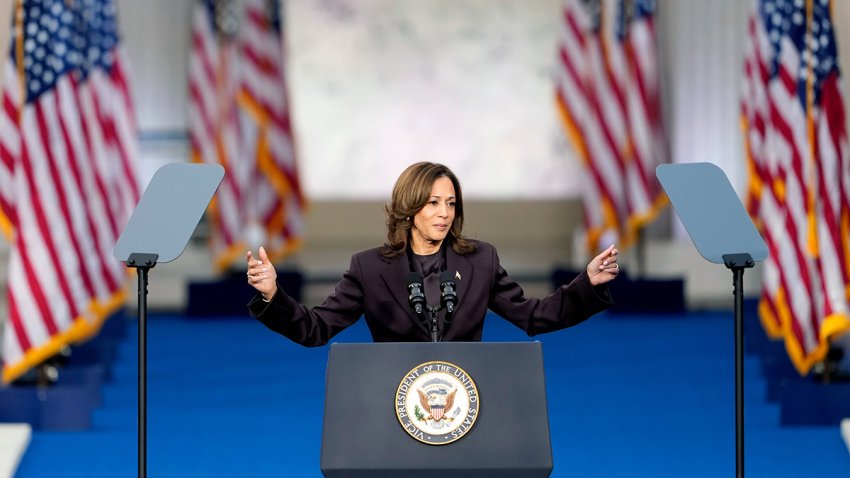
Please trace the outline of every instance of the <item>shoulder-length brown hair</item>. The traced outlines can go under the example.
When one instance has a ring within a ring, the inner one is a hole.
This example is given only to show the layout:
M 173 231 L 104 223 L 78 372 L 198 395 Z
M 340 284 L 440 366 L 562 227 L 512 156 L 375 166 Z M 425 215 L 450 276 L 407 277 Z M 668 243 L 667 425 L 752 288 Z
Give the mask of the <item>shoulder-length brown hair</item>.
M 476 247 L 474 243 L 462 236 L 462 230 L 464 218 L 463 198 L 459 181 L 449 168 L 441 164 L 426 162 L 420 162 L 410 166 L 400 175 L 393 188 L 391 199 L 385 206 L 387 233 L 387 241 L 378 251 L 384 257 L 393 257 L 405 252 L 411 240 L 412 219 L 427 203 L 430 198 L 433 182 L 442 177 L 450 178 L 455 191 L 455 216 L 446 239 L 456 253 L 463 255 L 473 252 Z

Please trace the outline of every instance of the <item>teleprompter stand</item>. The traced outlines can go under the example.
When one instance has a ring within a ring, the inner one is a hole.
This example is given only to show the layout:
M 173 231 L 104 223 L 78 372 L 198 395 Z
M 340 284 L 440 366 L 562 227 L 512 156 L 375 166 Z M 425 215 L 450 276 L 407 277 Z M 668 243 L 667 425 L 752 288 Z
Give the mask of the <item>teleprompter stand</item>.
M 146 405 L 147 389 L 146 385 L 147 299 L 148 273 L 159 262 L 170 262 L 182 253 L 191 235 L 201 218 L 224 175 L 223 166 L 175 163 L 163 166 L 155 173 L 113 249 L 114 257 L 137 270 L 138 280 L 139 359 L 138 364 L 138 477 L 146 477 Z
M 765 260 L 769 252 L 724 173 L 719 167 L 709 163 L 692 163 L 688 164 L 661 164 L 656 170 L 656 174 L 688 233 L 701 255 L 710 262 L 724 264 L 732 271 L 735 321 L 736 469 L 736 477 L 744 477 L 744 434 L 743 331 L 743 277 L 744 269 L 753 267 L 755 262 Z

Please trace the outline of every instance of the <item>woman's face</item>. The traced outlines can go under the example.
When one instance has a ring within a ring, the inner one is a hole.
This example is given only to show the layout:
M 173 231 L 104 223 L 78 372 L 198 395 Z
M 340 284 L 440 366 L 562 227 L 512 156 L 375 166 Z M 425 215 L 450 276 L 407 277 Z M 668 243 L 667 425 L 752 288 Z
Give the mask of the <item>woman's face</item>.
M 454 185 L 448 177 L 439 177 L 432 185 L 429 200 L 422 209 L 417 212 L 413 219 L 412 238 L 412 246 L 415 253 L 432 253 L 436 251 L 449 232 L 455 217 L 455 205 L 456 201 Z

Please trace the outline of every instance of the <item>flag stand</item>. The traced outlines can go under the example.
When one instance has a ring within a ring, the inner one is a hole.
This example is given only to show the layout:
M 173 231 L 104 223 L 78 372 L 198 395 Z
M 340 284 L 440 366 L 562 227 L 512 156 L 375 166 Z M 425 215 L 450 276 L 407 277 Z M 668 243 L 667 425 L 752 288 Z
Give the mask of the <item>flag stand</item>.
M 146 477 L 147 447 L 147 326 L 148 273 L 159 262 L 169 262 L 177 258 L 183 251 L 224 175 L 224 169 L 221 165 L 170 163 L 158 169 L 151 180 L 113 249 L 113 256 L 130 267 L 136 268 L 138 276 L 139 329 L 138 400 L 138 477 Z
M 766 259 L 768 254 L 767 247 L 752 222 L 727 178 L 720 168 L 710 163 L 691 163 L 687 164 L 665 164 L 656 168 L 656 175 L 693 242 L 702 256 L 711 262 L 722 264 L 733 271 L 733 288 L 735 324 L 735 412 L 736 474 L 738 478 L 744 478 L 744 433 L 743 306 L 743 269 L 753 267 L 755 262 Z

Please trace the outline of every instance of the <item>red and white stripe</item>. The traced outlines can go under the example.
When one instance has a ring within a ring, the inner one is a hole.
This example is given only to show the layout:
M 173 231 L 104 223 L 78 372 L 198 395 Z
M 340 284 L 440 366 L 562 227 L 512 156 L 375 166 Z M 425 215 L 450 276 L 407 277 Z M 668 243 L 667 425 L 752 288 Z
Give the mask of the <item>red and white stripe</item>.
M 204 6 L 196 3 L 189 66 L 190 108 L 189 126 L 193 155 L 196 161 L 223 164 L 227 171 L 216 196 L 213 221 L 212 247 L 221 268 L 242 260 L 245 249 L 256 245 L 252 236 L 261 231 L 261 241 L 274 259 L 279 259 L 297 245 L 303 230 L 304 199 L 299 184 L 285 77 L 285 58 L 281 36 L 267 24 L 266 3 L 262 0 L 246 0 L 240 3 L 242 24 L 234 38 L 224 41 L 217 37 Z
M 848 300 L 848 233 L 850 229 L 850 162 L 840 79 L 834 72 L 824 83 L 820 101 L 808 114 L 797 92 L 797 76 L 800 70 L 802 54 L 788 38 L 783 39 L 780 49 L 777 76 L 770 78 L 771 60 L 775 53 L 757 13 L 754 9 L 748 22 L 749 39 L 745 55 L 741 108 L 750 177 L 747 207 L 759 223 L 769 250 L 769 256 L 764 267 L 760 316 L 767 332 L 776 338 L 784 338 L 790 356 L 798 371 L 803 375 L 826 354 L 830 337 L 850 327 Z M 815 129 L 810 137 L 810 123 Z
M 660 113 L 660 95 L 654 25 L 651 16 L 631 23 L 625 40 L 618 40 L 614 24 L 622 4 L 615 0 L 601 0 L 601 27 L 593 31 L 591 14 L 580 0 L 566 0 L 563 12 L 563 22 L 559 37 L 556 82 L 557 100 L 570 138 L 588 173 L 583 202 L 589 249 L 594 250 L 618 241 L 625 247 L 634 241 L 638 228 L 653 219 L 663 204 L 663 197 L 654 175 L 654 167 L 667 159 Z
M 244 152 L 239 143 L 239 126 L 234 99 L 238 86 L 238 66 L 235 62 L 235 53 L 232 44 L 219 43 L 205 7 L 201 3 L 196 3 L 192 29 L 192 45 L 189 62 L 189 134 L 193 157 L 196 161 L 225 165 L 226 173 L 216 195 L 213 224 L 214 233 L 211 239 L 211 247 L 216 255 L 223 254 L 231 246 L 238 243 L 243 222 L 241 216 L 244 206 L 241 196 L 244 189 L 238 182 L 237 165 Z
M 666 162 L 668 156 L 661 111 L 661 100 L 659 66 L 654 18 L 649 16 L 639 21 L 632 22 L 625 45 L 630 80 L 625 83 L 628 118 L 628 128 L 630 133 L 632 160 L 626 164 L 629 196 L 629 211 L 634 221 L 641 225 L 652 219 L 661 195 L 660 186 L 655 177 L 655 169 L 661 162 Z
M 14 241 L 14 228 L 17 221 L 17 214 L 15 210 L 15 175 L 16 165 L 21 153 L 21 144 L 20 131 L 18 127 L 18 108 L 22 101 L 20 89 L 11 89 L 7 86 L 3 90 L 2 102 L 2 111 L 0 111 L 0 216 L 2 216 L 3 232 L 10 243 Z M 3 85 L 18 84 L 17 72 L 13 62 L 7 61 L 3 70 Z
M 41 95 L 35 102 L 22 104 L 17 73 L 11 61 L 7 63 L 3 96 L 4 110 L 0 123 L 0 181 L 3 185 L 3 213 L 14 214 L 8 290 L 9 314 L 3 340 L 4 380 L 11 380 L 68 344 L 96 333 L 104 319 L 118 306 L 123 295 L 124 267 L 112 257 L 112 250 L 119 233 L 139 199 L 140 190 L 135 165 L 135 129 L 128 85 L 119 59 L 112 75 L 96 70 L 79 85 L 68 74 L 59 80 L 55 88 Z

